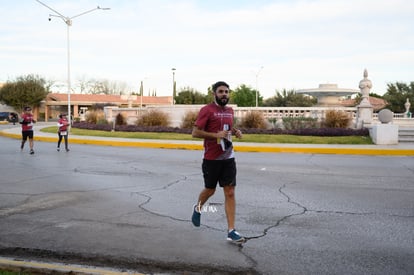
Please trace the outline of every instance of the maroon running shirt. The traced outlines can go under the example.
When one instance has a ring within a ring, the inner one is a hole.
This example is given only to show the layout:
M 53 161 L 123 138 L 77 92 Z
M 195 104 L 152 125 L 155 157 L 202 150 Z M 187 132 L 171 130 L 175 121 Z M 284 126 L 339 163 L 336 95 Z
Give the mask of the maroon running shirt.
M 33 116 L 32 114 L 28 114 L 24 113 L 21 117 L 21 122 L 25 123 L 23 124 L 22 125 L 22 131 L 32 131 L 33 129 L 33 125 L 34 121 Z
M 223 130 L 225 124 L 227 124 L 230 131 L 233 125 L 233 120 L 234 112 L 231 107 L 223 106 L 225 107 L 220 106 L 215 103 L 211 103 L 201 108 L 196 121 L 195 124 L 196 127 L 207 132 L 211 132 L 215 133 Z M 204 139 L 204 159 L 211 160 L 234 158 L 233 153 L 233 145 L 224 151 L 223 150 L 221 145 L 217 141 L 217 139 Z

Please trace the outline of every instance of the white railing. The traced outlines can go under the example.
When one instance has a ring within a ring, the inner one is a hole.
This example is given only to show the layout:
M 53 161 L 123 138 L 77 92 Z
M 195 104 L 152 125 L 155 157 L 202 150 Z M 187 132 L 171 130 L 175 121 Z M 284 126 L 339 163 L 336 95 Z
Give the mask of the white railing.
M 243 118 L 246 114 L 253 111 L 262 112 L 265 119 L 272 121 L 279 121 L 286 117 L 306 117 L 317 118 L 319 122 L 325 115 L 328 110 L 340 110 L 351 114 L 354 124 L 356 119 L 357 111 L 357 107 L 240 107 L 232 106 L 235 114 L 235 118 L 239 120 Z M 151 106 L 140 108 L 129 108 L 105 107 L 105 114 L 108 121 L 112 122 L 118 113 L 122 113 L 126 115 L 129 123 L 133 123 L 143 110 L 155 108 L 167 113 L 171 120 L 173 127 L 179 127 L 186 113 L 190 111 L 197 111 L 204 105 L 171 105 L 169 106 Z M 394 114 L 394 123 L 404 126 L 414 127 L 414 118 L 405 118 L 405 114 Z M 373 122 L 378 124 L 378 113 L 373 113 Z
M 334 107 L 336 108 L 328 107 L 234 107 L 235 117 L 240 119 L 244 117 L 247 113 L 256 111 L 263 113 L 264 118 L 269 119 L 281 119 L 284 117 L 307 117 L 316 118 L 320 120 L 325 117 L 325 113 L 329 110 L 340 110 L 349 113 L 354 119 L 356 116 L 357 108 L 353 107 Z
M 394 113 L 393 118 L 396 119 L 402 119 L 407 118 L 405 113 Z M 373 116 L 374 119 L 378 119 L 378 113 L 374 113 Z

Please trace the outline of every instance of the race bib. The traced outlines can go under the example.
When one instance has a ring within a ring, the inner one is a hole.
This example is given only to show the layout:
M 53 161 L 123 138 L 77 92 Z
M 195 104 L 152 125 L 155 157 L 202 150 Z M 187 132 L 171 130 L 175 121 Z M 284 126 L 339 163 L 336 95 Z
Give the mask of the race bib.
M 67 131 L 61 131 L 60 134 L 63 135 L 67 135 Z

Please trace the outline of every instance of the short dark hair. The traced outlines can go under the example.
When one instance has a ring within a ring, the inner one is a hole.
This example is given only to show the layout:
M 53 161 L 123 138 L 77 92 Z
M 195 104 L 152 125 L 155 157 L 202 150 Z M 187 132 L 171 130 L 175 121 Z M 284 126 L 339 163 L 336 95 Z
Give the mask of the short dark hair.
M 31 111 L 31 107 L 27 106 L 25 108 L 24 106 L 24 111 Z
M 227 86 L 225 87 L 229 88 L 229 86 L 226 82 L 222 81 L 220 81 L 216 82 L 216 83 L 212 85 L 213 92 L 216 92 L 217 88 L 221 86 Z

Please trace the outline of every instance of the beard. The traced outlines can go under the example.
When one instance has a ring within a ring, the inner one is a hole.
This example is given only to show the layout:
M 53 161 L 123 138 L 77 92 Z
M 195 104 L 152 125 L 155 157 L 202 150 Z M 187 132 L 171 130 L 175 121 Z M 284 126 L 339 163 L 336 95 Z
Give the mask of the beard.
M 216 96 L 215 95 L 215 100 L 217 104 L 221 106 L 225 106 L 229 101 L 229 98 L 221 98 L 221 99 Z

